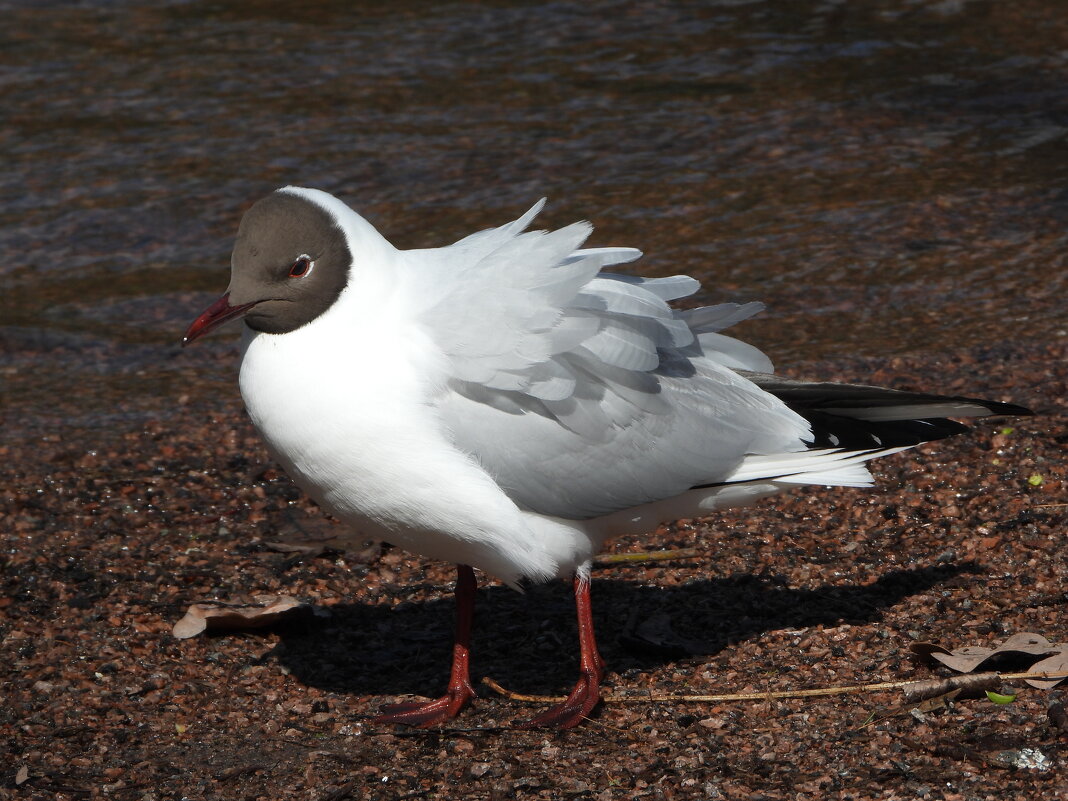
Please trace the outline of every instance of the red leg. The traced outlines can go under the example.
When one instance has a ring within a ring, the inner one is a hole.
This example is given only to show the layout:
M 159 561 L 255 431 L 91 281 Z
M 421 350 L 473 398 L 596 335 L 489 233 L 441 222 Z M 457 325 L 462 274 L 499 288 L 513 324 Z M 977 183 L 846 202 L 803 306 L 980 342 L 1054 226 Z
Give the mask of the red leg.
M 586 719 L 600 700 L 599 686 L 604 673 L 605 663 L 598 652 L 595 639 L 590 598 L 590 582 L 588 577 L 576 576 L 574 583 L 580 650 L 580 678 L 566 700 L 520 726 L 522 728 L 532 728 L 537 727 L 567 729 L 578 725 Z
M 455 591 L 456 607 L 456 625 L 450 681 L 445 695 L 436 700 L 426 702 L 412 701 L 385 706 L 382 713 L 374 718 L 375 722 L 404 724 L 424 728 L 442 724 L 454 718 L 476 695 L 470 683 L 469 668 L 469 653 L 476 587 L 476 580 L 472 567 L 465 565 L 457 565 L 457 582 Z

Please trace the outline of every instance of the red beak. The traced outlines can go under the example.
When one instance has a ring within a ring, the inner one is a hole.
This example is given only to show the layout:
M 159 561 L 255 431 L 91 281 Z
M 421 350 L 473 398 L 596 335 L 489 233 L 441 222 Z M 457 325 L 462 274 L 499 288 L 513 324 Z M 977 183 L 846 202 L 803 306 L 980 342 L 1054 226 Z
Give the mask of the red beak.
M 205 310 L 202 314 L 195 319 L 186 332 L 182 340 L 183 347 L 188 345 L 198 338 L 206 334 L 230 320 L 241 316 L 258 302 L 255 301 L 237 306 L 229 305 L 229 293 L 226 293 Z

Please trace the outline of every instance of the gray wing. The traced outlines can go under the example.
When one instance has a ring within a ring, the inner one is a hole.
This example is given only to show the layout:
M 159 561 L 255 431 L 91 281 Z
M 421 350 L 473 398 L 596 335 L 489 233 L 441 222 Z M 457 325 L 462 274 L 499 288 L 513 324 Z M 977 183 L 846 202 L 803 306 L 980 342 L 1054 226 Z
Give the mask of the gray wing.
M 726 304 L 687 311 L 673 310 L 667 302 L 693 293 L 700 285 L 688 276 L 648 279 L 603 273 L 601 268 L 637 258 L 641 253 L 629 248 L 580 249 L 591 228 L 581 223 L 549 233 L 523 231 L 541 204 L 515 223 L 472 236 L 447 249 L 418 252 L 436 300 L 423 310 L 420 318 L 448 360 L 448 380 L 437 404 L 442 419 L 457 446 L 474 456 L 519 505 L 536 512 L 569 518 L 590 518 L 676 495 L 692 487 L 725 480 L 747 456 L 803 450 L 811 428 L 781 401 L 735 371 L 772 372 L 770 361 L 758 349 L 717 332 L 760 311 L 761 304 Z

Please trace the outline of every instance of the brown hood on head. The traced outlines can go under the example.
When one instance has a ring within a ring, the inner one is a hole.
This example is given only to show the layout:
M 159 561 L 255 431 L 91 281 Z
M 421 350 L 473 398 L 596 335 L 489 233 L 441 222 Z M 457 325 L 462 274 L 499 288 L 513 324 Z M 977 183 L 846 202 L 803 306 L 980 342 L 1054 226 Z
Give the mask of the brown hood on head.
M 241 220 L 233 253 L 231 279 L 228 292 L 200 316 L 187 331 L 183 344 L 187 344 L 229 320 L 242 316 L 252 330 L 274 334 L 287 333 L 308 324 L 332 306 L 348 283 L 352 257 L 344 233 L 330 213 L 304 197 L 280 190 L 254 204 Z

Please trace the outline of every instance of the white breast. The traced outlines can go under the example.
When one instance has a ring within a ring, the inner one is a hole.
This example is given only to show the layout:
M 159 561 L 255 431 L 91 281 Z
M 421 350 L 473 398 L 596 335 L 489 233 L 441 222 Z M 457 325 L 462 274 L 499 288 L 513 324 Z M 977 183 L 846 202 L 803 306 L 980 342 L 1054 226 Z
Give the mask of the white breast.
M 403 314 L 355 314 L 341 302 L 308 326 L 280 336 L 246 331 L 239 384 L 249 414 L 271 450 L 295 482 L 327 510 L 367 536 L 382 539 L 428 557 L 473 565 L 512 584 L 522 576 L 542 580 L 571 572 L 595 549 L 580 524 L 522 512 L 471 457 L 455 449 L 441 425 L 434 402 L 441 354 Z

